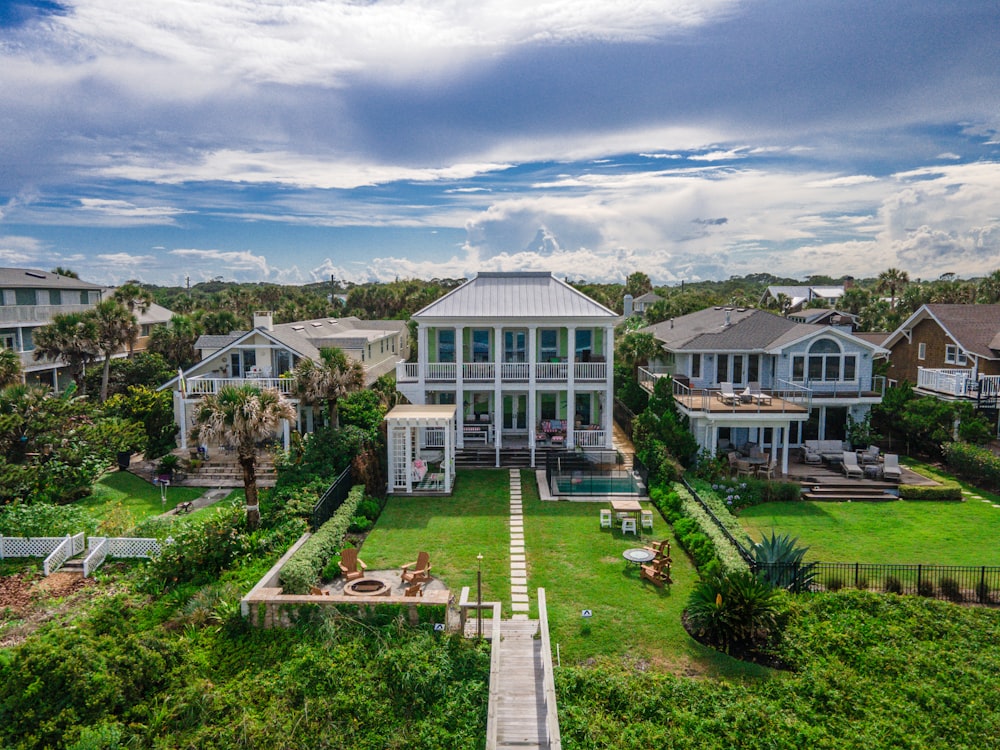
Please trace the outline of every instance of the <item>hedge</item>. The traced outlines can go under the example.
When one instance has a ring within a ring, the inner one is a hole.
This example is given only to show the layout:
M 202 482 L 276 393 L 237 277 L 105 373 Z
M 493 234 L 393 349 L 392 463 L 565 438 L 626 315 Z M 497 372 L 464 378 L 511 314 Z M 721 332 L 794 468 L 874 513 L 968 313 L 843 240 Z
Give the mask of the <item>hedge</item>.
M 283 592 L 289 594 L 306 594 L 318 581 L 321 572 L 329 560 L 343 549 L 345 536 L 358 507 L 365 498 L 363 485 L 357 485 L 351 488 L 345 501 L 329 520 L 321 526 L 283 566 L 280 575 Z
M 901 485 L 899 491 L 901 499 L 921 501 L 963 501 L 961 487 L 957 484 L 950 482 L 944 485 L 936 486 L 910 485 Z
M 987 449 L 963 442 L 952 442 L 944 446 L 944 453 L 948 467 L 953 473 L 983 489 L 996 491 L 1000 489 L 1000 458 Z

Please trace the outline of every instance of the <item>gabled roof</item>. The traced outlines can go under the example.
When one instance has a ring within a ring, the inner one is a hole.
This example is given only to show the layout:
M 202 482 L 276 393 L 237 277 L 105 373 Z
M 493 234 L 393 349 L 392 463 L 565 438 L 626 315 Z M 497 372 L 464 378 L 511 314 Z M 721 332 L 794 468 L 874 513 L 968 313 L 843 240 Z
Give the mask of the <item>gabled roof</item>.
M 803 339 L 820 333 L 856 339 L 853 335 L 830 326 L 796 322 L 767 311 L 749 308 L 729 308 L 717 307 L 703 310 L 640 329 L 641 332 L 652 333 L 668 351 L 702 352 L 763 352 L 774 351 Z M 861 340 L 867 345 L 878 348 L 873 342 Z
M 1000 305 L 958 304 L 924 304 L 885 339 L 884 346 L 890 347 L 894 344 L 919 322 L 932 318 L 950 338 L 966 353 L 988 359 L 1000 359 Z
M 647 303 L 652 304 L 662 299 L 662 298 L 654 292 L 648 292 L 634 298 L 633 303 Z
M 768 286 L 762 297 L 762 302 L 769 297 L 776 299 L 779 294 L 783 294 L 789 298 L 791 307 L 795 308 L 814 298 L 831 299 L 838 299 L 844 292 L 844 286 L 825 286 L 795 285 L 793 286 Z
M 0 288 L 38 288 L 57 289 L 90 290 L 98 291 L 102 289 L 101 285 L 83 281 L 79 279 L 36 269 L 12 268 L 0 268 Z
M 548 272 L 489 272 L 479 274 L 413 315 L 414 319 L 454 318 L 459 319 L 485 318 L 490 319 L 515 318 L 604 318 L 611 322 L 620 316 Z

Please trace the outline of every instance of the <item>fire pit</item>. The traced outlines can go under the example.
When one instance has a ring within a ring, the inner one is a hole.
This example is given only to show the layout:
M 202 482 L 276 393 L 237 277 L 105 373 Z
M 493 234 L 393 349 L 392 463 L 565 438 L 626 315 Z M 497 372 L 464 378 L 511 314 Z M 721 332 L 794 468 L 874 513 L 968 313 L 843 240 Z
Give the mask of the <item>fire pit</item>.
M 372 578 L 361 578 L 345 585 L 344 590 L 344 594 L 350 596 L 388 596 L 392 588 L 386 583 L 380 580 Z

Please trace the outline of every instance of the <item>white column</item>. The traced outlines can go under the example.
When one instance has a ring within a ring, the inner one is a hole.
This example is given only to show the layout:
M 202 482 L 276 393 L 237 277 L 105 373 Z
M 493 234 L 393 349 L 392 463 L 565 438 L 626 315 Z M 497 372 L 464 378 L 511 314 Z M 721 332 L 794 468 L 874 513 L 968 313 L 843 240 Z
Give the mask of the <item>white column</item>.
M 566 412 L 567 435 L 566 446 L 569 450 L 575 447 L 575 436 L 574 432 L 575 424 L 575 339 L 576 326 L 567 326 L 568 343 L 567 350 L 567 377 L 566 389 L 567 402 Z
M 502 447 L 502 373 L 503 351 L 503 331 L 502 326 L 494 326 L 495 347 L 494 394 L 494 416 L 493 420 L 496 457 L 496 467 L 500 466 L 499 452 Z
M 175 412 L 178 416 L 178 423 L 180 427 L 180 449 L 187 449 L 187 422 L 186 405 L 184 397 L 182 393 L 178 391 L 174 391 L 174 396 L 177 406 Z
M 614 326 L 606 326 L 605 331 L 605 360 L 606 364 L 605 399 L 604 411 L 602 415 L 603 428 L 605 432 L 605 446 L 608 450 L 613 448 L 613 420 L 614 398 Z
M 288 451 L 290 446 L 290 425 L 288 419 L 282 419 L 282 431 L 283 447 L 285 451 Z
M 422 324 L 418 324 L 417 336 L 418 342 L 418 384 L 421 391 L 423 400 L 422 403 L 426 403 L 426 393 L 425 389 L 426 371 L 427 365 L 431 360 L 428 339 L 428 329 Z
M 781 471 L 782 475 L 787 476 L 790 451 L 789 439 L 790 427 L 790 423 L 786 423 L 785 427 L 779 428 L 781 432 L 782 460 L 781 458 Z

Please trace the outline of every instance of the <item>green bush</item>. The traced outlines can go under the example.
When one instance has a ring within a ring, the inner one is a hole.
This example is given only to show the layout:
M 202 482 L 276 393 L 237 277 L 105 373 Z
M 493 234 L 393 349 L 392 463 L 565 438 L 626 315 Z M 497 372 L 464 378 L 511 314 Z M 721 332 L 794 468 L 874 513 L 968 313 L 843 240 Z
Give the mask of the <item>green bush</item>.
M 952 481 L 943 485 L 937 486 L 911 485 L 901 485 L 899 491 L 901 499 L 919 501 L 962 501 L 963 497 L 960 486 Z
M 735 648 L 759 650 L 765 648 L 778 631 L 783 608 L 778 590 L 762 579 L 745 570 L 702 580 L 694 588 L 688 600 L 686 612 L 689 625 L 694 632 L 717 648 L 728 653 Z
M 344 502 L 327 522 L 316 531 L 283 566 L 280 575 L 283 591 L 289 594 L 304 594 L 309 592 L 311 586 L 315 585 L 327 564 L 344 546 L 344 539 L 359 506 L 364 498 L 364 486 L 358 485 L 351 489 Z
M 1000 458 L 988 449 L 961 442 L 951 442 L 944 447 L 945 458 L 949 469 L 958 476 L 969 481 L 979 487 L 989 490 L 1000 491 Z
M 884 585 L 884 589 L 885 593 L 902 594 L 902 585 L 899 579 L 894 576 L 887 576 Z
M 83 509 L 74 505 L 57 505 L 41 502 L 29 503 L 16 503 L 0 508 L 0 534 L 7 536 L 37 537 L 73 535 L 82 531 L 92 533 L 96 528 L 96 521 Z

